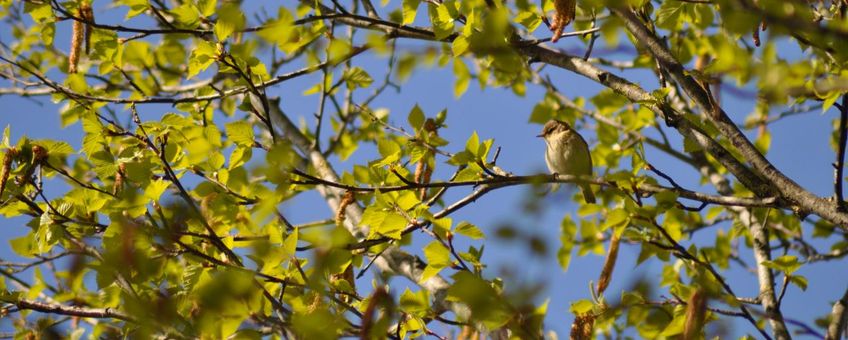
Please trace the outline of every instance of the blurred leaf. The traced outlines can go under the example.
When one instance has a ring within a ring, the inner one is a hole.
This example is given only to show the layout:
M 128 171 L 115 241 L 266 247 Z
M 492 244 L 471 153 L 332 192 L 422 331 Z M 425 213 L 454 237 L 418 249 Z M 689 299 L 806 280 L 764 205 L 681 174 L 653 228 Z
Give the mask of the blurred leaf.
M 219 41 L 225 40 L 234 32 L 243 29 L 245 22 L 245 18 L 240 7 L 237 3 L 227 2 L 217 10 L 218 18 L 215 25 L 214 31 Z
M 792 255 L 784 255 L 782 256 L 770 261 L 763 261 L 761 264 L 769 268 L 785 272 L 788 275 L 790 275 L 799 268 L 800 268 L 801 264 L 796 256 Z
M 418 8 L 421 0 L 402 0 L 402 13 L 403 19 L 401 23 L 404 25 L 412 24 L 415 20 L 417 12 L 417 8 Z
M 485 234 L 476 226 L 472 224 L 465 221 L 461 221 L 455 228 L 456 233 L 467 236 L 473 239 L 481 239 L 485 238 Z

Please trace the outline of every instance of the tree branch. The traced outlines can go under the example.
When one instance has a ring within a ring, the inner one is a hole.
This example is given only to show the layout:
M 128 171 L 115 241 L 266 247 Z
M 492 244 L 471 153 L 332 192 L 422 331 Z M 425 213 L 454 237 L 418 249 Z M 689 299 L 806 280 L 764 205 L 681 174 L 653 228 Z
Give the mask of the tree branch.
M 52 304 L 24 299 L 20 299 L 15 301 L 9 301 L 21 309 L 33 310 L 45 313 L 65 315 L 90 318 L 112 318 L 126 321 L 136 323 L 135 318 L 111 308 L 96 309 L 73 306 L 67 306 L 59 304 Z
M 590 179 L 567 175 L 536 175 L 524 176 L 504 175 L 476 180 L 445 182 L 417 183 L 411 182 L 403 185 L 387 186 L 354 186 L 328 180 L 307 174 L 294 168 L 291 172 L 308 180 L 304 181 L 293 180 L 292 184 L 323 185 L 356 192 L 372 192 L 379 191 L 384 192 L 414 190 L 424 188 L 474 187 L 484 185 L 496 185 L 500 188 L 509 186 L 548 183 L 586 183 L 610 187 L 617 187 L 615 182 L 610 182 L 600 179 Z M 645 197 L 661 192 L 674 192 L 680 197 L 710 204 L 730 206 L 761 207 L 776 207 L 777 202 L 776 198 L 751 198 L 713 195 L 692 191 L 677 187 L 667 187 L 648 183 L 644 183 L 636 188 Z
M 828 324 L 827 333 L 824 339 L 831 340 L 837 340 L 841 339 L 848 326 L 848 290 L 847 288 L 841 299 L 835 302 L 830 315 L 831 319 L 829 326 Z
M 703 266 L 711 275 L 723 288 L 727 294 L 731 295 L 734 299 L 738 297 L 727 282 L 715 269 L 709 261 L 705 261 L 698 258 L 675 240 L 665 229 L 662 225 L 658 223 L 655 219 L 638 216 L 637 217 L 650 223 L 659 230 L 665 240 L 670 243 L 674 254 L 680 258 L 690 260 L 699 265 Z M 766 339 L 772 339 L 769 335 L 755 320 L 745 304 L 738 305 L 743 317 L 749 321 L 760 333 Z
M 838 210 L 845 213 L 845 203 L 843 197 L 843 174 L 845 154 L 846 144 L 846 137 L 848 134 L 848 94 L 844 94 L 842 98 L 842 104 L 839 106 L 840 114 L 839 135 L 837 160 L 835 164 L 835 175 L 834 182 L 835 198 Z
M 653 55 L 690 97 L 704 110 L 703 115 L 715 124 L 718 129 L 752 166 L 756 177 L 760 178 L 758 186 L 747 186 L 759 195 L 766 193 L 770 195 L 778 194 L 798 205 L 802 210 L 813 212 L 832 223 L 839 225 L 843 228 L 848 228 L 848 214 L 839 212 L 835 206 L 826 200 L 814 195 L 775 168 L 754 146 L 744 135 L 705 89 L 702 85 L 697 82 L 665 47 L 644 25 L 629 8 L 611 7 L 610 9 L 622 19 L 628 29 Z M 734 172 L 741 181 L 746 182 Z M 726 160 L 720 159 L 724 165 Z

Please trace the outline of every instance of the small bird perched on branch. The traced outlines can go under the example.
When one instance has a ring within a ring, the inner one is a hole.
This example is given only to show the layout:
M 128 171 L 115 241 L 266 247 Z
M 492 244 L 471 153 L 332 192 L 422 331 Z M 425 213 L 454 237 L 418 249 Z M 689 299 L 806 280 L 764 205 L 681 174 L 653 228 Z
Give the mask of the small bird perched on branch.
M 587 142 L 584 139 L 578 132 L 571 128 L 569 124 L 563 121 L 555 120 L 550 120 L 544 126 L 541 134 L 537 136 L 544 138 L 546 145 L 545 159 L 549 171 L 554 174 L 578 176 L 592 176 L 593 170 L 592 161 Z M 587 203 L 595 203 L 596 201 L 591 186 L 587 183 L 580 183 L 579 185 L 583 193 L 584 199 Z

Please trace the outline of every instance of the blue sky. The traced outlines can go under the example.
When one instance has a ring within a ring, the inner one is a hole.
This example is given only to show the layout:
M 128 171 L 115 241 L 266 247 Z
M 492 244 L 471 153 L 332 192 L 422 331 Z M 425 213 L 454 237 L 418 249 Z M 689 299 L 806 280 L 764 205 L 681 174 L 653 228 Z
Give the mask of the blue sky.
M 509 288 L 543 281 L 544 287 L 538 295 L 538 300 L 550 299 L 546 328 L 566 337 L 573 317 L 568 310 L 571 301 L 589 298 L 588 281 L 597 279 L 604 256 L 574 257 L 568 272 L 562 272 L 555 258 L 559 236 L 559 225 L 564 214 L 574 215 L 577 206 L 568 200 L 563 191 L 540 197 L 541 210 L 525 210 L 527 198 L 536 195 L 530 187 L 510 187 L 492 192 L 452 216 L 455 222 L 465 220 L 474 223 L 487 233 L 485 260 L 490 266 L 486 272 L 487 277 L 503 276 Z M 544 172 L 543 141 L 535 137 L 541 127 L 528 122 L 530 112 L 545 92 L 542 88 L 528 85 L 526 97 L 517 97 L 508 89 L 488 88 L 482 91 L 473 80 L 466 95 L 456 99 L 453 94 L 454 77 L 449 64 L 446 68 L 420 68 L 403 85 L 400 92 L 389 90 L 371 105 L 391 110 L 390 123 L 406 127 L 406 115 L 414 105 L 418 104 L 429 117 L 444 109 L 448 110 L 447 129 L 440 131 L 442 137 L 450 141 L 447 151 L 459 151 L 474 130 L 484 139 L 493 138 L 496 146 L 502 147 L 498 165 L 516 174 L 532 174 Z M 837 115 L 833 109 L 826 113 L 815 112 L 791 117 L 772 125 L 772 145 L 767 157 L 783 172 L 818 195 L 827 196 L 832 194 L 832 167 L 834 153 L 829 146 L 830 123 Z M 25 98 L 1 96 L 0 127 L 11 125 L 13 141 L 21 137 L 58 139 L 80 146 L 81 130 L 78 124 L 62 129 L 59 125 L 58 105 L 51 103 L 47 97 Z M 844 261 L 805 266 L 797 273 L 808 277 L 810 285 L 806 293 L 791 285 L 782 306 L 786 316 L 812 325 L 813 318 L 830 311 L 830 302 L 841 296 L 848 283 L 848 275 L 833 275 L 845 271 Z M 288 81 L 270 91 L 269 95 L 281 95 L 284 109 L 296 123 L 302 118 L 312 127 L 318 96 L 302 96 L 303 91 L 319 81 L 318 74 Z M 623 244 L 607 300 L 617 301 L 618 293 L 640 278 L 655 279 L 661 270 L 659 263 L 634 264 L 640 248 Z M 331 213 L 317 194 L 304 194 L 292 203 L 283 204 L 283 211 L 295 224 L 325 218 Z M 648 159 L 686 188 L 713 192 L 711 187 L 702 187 L 698 175 L 692 170 L 648 147 Z M 565 70 L 548 67 L 546 71 L 564 95 L 589 97 L 602 88 L 595 83 Z M 548 241 L 548 256 L 532 256 L 523 242 L 497 240 L 493 230 L 508 225 Z M 738 295 L 752 297 L 757 295 L 757 277 L 732 264 L 725 276 Z M 724 108 L 735 122 L 741 123 L 754 106 L 751 99 L 723 93 Z M 349 171 L 353 165 L 379 157 L 373 147 L 363 145 L 349 160 L 342 162 L 333 157 L 332 161 L 337 171 Z M 378 83 L 385 69 L 386 59 L 369 53 L 355 60 L 354 65 L 364 67 Z M 0 239 L 6 240 L 26 234 L 26 219 L 0 219 Z M 639 72 L 614 72 L 632 78 L 649 91 L 657 88 L 656 81 Z M 730 223 L 724 223 L 698 234 L 696 243 L 710 242 L 718 230 L 729 231 Z M 173 109 L 164 105 L 144 106 L 142 119 L 156 119 L 158 113 Z M 561 40 L 556 46 L 582 55 L 583 44 L 570 38 Z M 754 334 L 755 330 L 747 323 L 732 319 L 733 335 Z M 801 52 L 781 43 L 780 55 L 786 58 L 805 58 Z M 402 40 L 397 43 L 401 50 L 421 50 L 425 43 Z M 56 46 L 64 51 L 66 42 L 59 38 L 68 34 L 66 24 L 59 24 Z M 451 171 L 442 159 L 433 178 L 446 179 Z M 453 189 L 445 198 L 449 202 L 467 194 L 470 189 Z M 0 259 L 17 260 L 8 247 L 0 247 Z M 590 145 L 598 143 L 590 129 L 582 129 Z M 416 246 L 430 242 L 428 237 L 416 233 Z M 6 30 L 0 30 L 0 39 L 7 43 L 11 41 Z M 743 247 L 743 258 L 753 263 L 751 253 Z M 542 28 L 536 31 L 536 37 L 546 37 L 550 34 Z M 674 143 L 682 149 L 682 142 L 668 129 Z M 9 322 L 0 322 L 0 331 L 9 331 Z M 610 54 L 608 58 L 625 58 L 626 54 Z M 396 279 L 399 288 L 408 286 L 402 279 Z M 66 186 L 58 185 L 52 188 L 61 193 Z M 355 98 L 367 96 L 371 90 L 366 90 Z M 418 21 L 425 13 L 422 6 Z M 263 158 L 254 156 L 254 162 Z

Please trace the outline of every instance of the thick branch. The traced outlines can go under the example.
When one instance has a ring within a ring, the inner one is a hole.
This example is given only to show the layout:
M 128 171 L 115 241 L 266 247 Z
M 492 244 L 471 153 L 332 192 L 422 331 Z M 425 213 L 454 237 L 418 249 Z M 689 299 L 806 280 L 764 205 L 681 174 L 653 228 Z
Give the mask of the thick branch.
M 813 212 L 825 219 L 844 228 L 848 225 L 848 214 L 838 211 L 836 205 L 811 193 L 786 176 L 773 166 L 754 146 L 732 121 L 701 84 L 694 79 L 665 47 L 655 35 L 650 32 L 631 10 L 612 6 L 611 10 L 623 20 L 628 29 L 653 55 L 663 68 L 667 69 L 673 78 L 683 89 L 704 111 L 704 116 L 715 124 L 718 129 L 752 166 L 757 176 L 769 182 L 757 187 L 748 186 L 758 194 L 776 191 L 783 197 L 798 205 L 802 210 Z M 724 160 L 719 159 L 725 164 Z
M 136 320 L 128 315 L 111 308 L 96 309 L 73 306 L 67 306 L 59 304 L 52 304 L 25 299 L 21 299 L 10 303 L 15 304 L 18 308 L 39 311 L 39 312 L 64 315 L 91 318 L 112 318 L 132 322 L 136 322 Z
M 549 48 L 533 44 L 529 44 L 519 41 L 514 46 L 519 52 L 532 59 L 563 68 L 584 76 L 609 88 L 635 102 L 643 103 L 652 102 L 653 98 L 650 94 L 639 86 L 599 68 L 581 58 L 572 56 Z M 651 104 L 645 104 L 650 109 L 665 119 L 668 123 L 676 128 L 686 137 L 695 141 L 717 159 L 747 187 L 751 189 L 760 196 L 766 197 L 771 195 L 769 186 L 749 169 L 735 158 L 717 142 L 695 126 L 679 116 L 669 108 Z M 400 37 L 435 41 L 435 36 L 431 31 L 421 28 L 399 25 L 395 23 L 352 15 L 332 17 L 332 20 L 356 27 L 382 31 L 394 37 Z M 451 42 L 456 36 L 449 36 L 442 41 Z
M 819 208 L 821 216 L 833 222 L 833 218 L 843 219 L 848 223 L 848 215 L 837 213 L 832 206 L 814 205 L 819 199 L 782 174 L 773 166 L 764 157 L 742 133 L 711 96 L 709 92 L 691 76 L 687 74 L 684 68 L 656 37 L 639 20 L 633 12 L 627 9 L 613 7 L 611 10 L 623 20 L 628 29 L 641 43 L 645 44 L 663 68 L 667 69 L 671 75 L 690 97 L 702 107 L 707 118 L 713 121 L 723 135 L 728 138 L 731 142 L 753 166 L 758 175 L 768 179 L 782 195 L 811 210 Z M 768 236 L 765 226 L 761 224 L 757 229 L 752 226 L 751 231 L 754 242 L 753 251 L 758 264 L 758 274 L 762 303 L 777 339 L 789 339 L 790 337 L 774 294 L 773 273 L 761 263 L 770 259 L 770 251 L 768 247 Z
M 831 320 L 828 326 L 827 333 L 825 339 L 830 340 L 837 340 L 842 339 L 842 337 L 845 332 L 846 327 L 848 327 L 848 309 L 848 289 L 847 289 L 840 300 L 836 301 L 833 306 L 831 313 Z
M 653 101 L 653 97 L 646 91 L 637 85 L 600 68 L 578 57 L 573 56 L 541 46 L 519 47 L 519 49 L 532 58 L 536 58 L 542 62 L 569 70 L 599 83 L 626 97 L 632 101 L 641 103 L 664 119 L 670 125 L 678 130 L 683 136 L 696 142 L 720 162 L 739 179 L 741 183 L 762 197 L 772 196 L 768 190 L 768 186 L 749 169 L 735 158 L 715 140 L 669 108 L 653 104 L 645 104 Z

